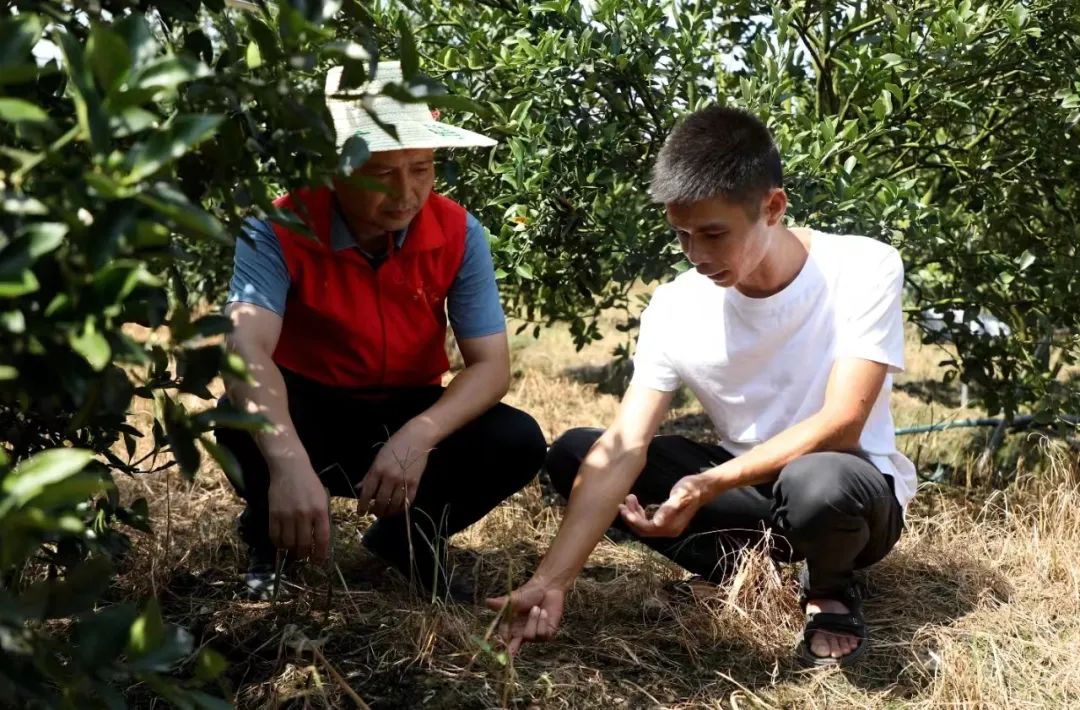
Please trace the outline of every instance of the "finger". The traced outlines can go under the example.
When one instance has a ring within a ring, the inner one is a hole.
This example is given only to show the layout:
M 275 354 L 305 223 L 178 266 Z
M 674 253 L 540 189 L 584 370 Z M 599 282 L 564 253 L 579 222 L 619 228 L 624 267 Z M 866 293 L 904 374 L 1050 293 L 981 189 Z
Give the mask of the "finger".
M 541 609 L 537 626 L 538 638 L 545 640 L 549 640 L 554 636 L 556 628 L 551 622 L 550 618 L 546 610 Z
M 619 506 L 619 512 L 627 522 L 633 521 L 637 522 L 645 519 L 639 506 L 628 500 L 627 502 Z
M 275 547 L 284 547 L 281 533 L 282 527 L 280 517 L 275 514 L 271 514 L 269 522 L 269 536 L 271 541 Z
M 372 500 L 378 488 L 381 481 L 381 475 L 373 466 L 366 474 L 360 486 L 357 507 L 358 512 L 363 513 L 367 513 L 370 509 Z
M 279 545 L 277 546 L 287 550 L 292 550 L 295 544 L 295 528 L 296 530 L 295 520 L 291 517 L 292 516 L 279 518 Z
M 309 556 L 312 544 L 313 522 L 309 516 L 297 516 L 295 522 L 295 538 L 293 548 L 294 553 L 298 559 L 303 559 Z
M 524 627 L 523 637 L 527 640 L 531 640 L 537 638 L 537 628 L 540 616 L 540 608 L 533 606 L 529 613 L 528 620 Z
M 485 599 L 485 604 L 489 610 L 493 611 L 500 612 L 506 607 L 509 601 L 509 596 L 501 596 L 499 597 Z
M 652 522 L 658 531 L 666 532 L 676 517 L 678 508 L 673 505 L 669 501 L 660 506 L 656 511 L 652 517 Z
M 330 525 L 328 512 L 324 512 L 316 516 L 314 524 L 313 556 L 316 562 L 320 563 L 325 562 L 328 557 L 330 542 Z
M 385 517 L 391 514 L 391 505 L 394 493 L 397 483 L 390 476 L 383 476 L 373 499 L 372 510 L 377 517 Z
M 508 652 L 510 656 L 516 656 L 520 649 L 523 643 L 523 638 L 519 636 L 516 636 L 510 639 L 508 647 Z
M 372 493 L 371 498 L 368 504 L 368 512 L 378 517 L 382 517 L 383 510 L 382 491 L 382 482 L 376 487 Z
M 637 511 L 632 508 L 625 508 L 621 510 L 625 523 L 637 534 L 643 536 L 651 536 L 653 533 L 653 525 L 651 521 L 646 518 L 642 512 Z
M 405 484 L 394 485 L 393 493 L 387 509 L 387 515 L 396 515 L 404 510 L 406 497 L 405 494 L 406 489 Z

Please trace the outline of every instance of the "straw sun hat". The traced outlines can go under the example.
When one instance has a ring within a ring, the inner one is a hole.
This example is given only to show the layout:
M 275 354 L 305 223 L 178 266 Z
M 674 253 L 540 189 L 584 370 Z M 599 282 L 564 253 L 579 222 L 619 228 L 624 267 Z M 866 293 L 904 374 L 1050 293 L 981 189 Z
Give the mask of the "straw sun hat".
M 358 135 L 364 139 L 370 152 L 425 148 L 486 147 L 495 145 L 496 141 L 480 134 L 440 122 L 425 103 L 403 103 L 387 96 L 368 96 L 364 100 L 336 98 L 342 72 L 342 67 L 334 67 L 327 74 L 325 91 L 336 134 L 336 146 L 340 149 L 348 138 Z M 403 74 L 399 61 L 378 62 L 375 75 L 366 85 L 358 88 L 375 95 L 387 83 L 403 83 Z M 394 126 L 398 136 L 396 140 L 377 125 L 365 109 L 365 105 L 384 123 Z

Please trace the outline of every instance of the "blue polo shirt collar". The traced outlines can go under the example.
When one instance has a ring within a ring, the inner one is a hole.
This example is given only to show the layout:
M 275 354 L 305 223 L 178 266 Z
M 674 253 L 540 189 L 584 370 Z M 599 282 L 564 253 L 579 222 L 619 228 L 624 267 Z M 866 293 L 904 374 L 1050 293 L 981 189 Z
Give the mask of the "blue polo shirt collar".
M 335 202 L 330 233 L 330 247 L 336 252 L 354 248 L 369 258 L 372 256 L 359 247 L 346 220 Z M 394 233 L 394 243 L 396 249 L 400 249 L 405 241 L 407 229 L 403 229 Z

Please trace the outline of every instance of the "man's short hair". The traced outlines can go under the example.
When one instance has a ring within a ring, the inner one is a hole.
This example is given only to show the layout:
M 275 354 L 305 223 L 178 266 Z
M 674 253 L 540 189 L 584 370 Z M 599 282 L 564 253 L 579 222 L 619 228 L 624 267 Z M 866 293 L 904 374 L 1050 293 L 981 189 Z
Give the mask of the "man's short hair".
M 652 198 L 659 203 L 686 204 L 717 197 L 745 206 L 750 214 L 756 218 L 759 200 L 771 189 L 783 186 L 783 174 L 778 150 L 768 130 L 762 121 L 748 111 L 731 107 L 714 106 L 691 113 L 668 136 L 653 167 L 649 191 Z

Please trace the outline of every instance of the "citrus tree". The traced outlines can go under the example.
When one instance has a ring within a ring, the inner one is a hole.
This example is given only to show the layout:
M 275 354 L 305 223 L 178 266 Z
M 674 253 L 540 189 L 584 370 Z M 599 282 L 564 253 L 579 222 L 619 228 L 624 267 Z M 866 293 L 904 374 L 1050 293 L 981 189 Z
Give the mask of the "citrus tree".
M 243 364 L 223 352 L 219 337 L 230 329 L 227 318 L 190 307 L 212 296 L 214 275 L 198 273 L 199 258 L 230 250 L 243 218 L 252 215 L 293 223 L 298 219 L 273 207 L 274 188 L 323 183 L 361 162 L 367 150 L 358 138 L 338 153 L 322 90 L 328 65 L 345 64 L 348 89 L 363 81 L 375 54 L 364 45 L 369 19 L 358 3 L 300 1 L 235 9 L 221 0 L 109 0 L 75 3 L 36 0 L 8 3 L 0 14 L 0 430 L 0 697 L 23 707 L 123 707 L 120 689 L 135 681 L 180 707 L 212 707 L 223 703 L 203 688 L 223 671 L 222 656 L 197 646 L 185 630 L 163 623 L 157 602 L 103 603 L 116 565 L 131 544 L 125 529 L 149 530 L 146 501 L 121 502 L 114 477 L 177 467 L 190 480 L 208 455 L 234 476 L 236 464 L 207 434 L 216 425 L 258 428 L 259 419 L 211 404 L 209 385 L 219 374 L 244 378 Z M 134 427 L 130 416 L 139 399 L 150 404 L 151 420 Z M 408 97 L 410 87 L 390 87 Z
M 919 324 L 928 308 L 947 314 L 944 333 L 926 329 L 926 339 L 949 337 L 958 347 L 948 375 L 978 386 L 986 409 L 1011 416 L 1023 408 L 1047 420 L 1077 406 L 1076 393 L 1061 376 L 1077 355 L 1077 216 L 1080 143 L 1080 6 L 1069 0 L 958 0 L 786 2 L 666 2 L 477 0 L 466 4 L 419 0 L 406 6 L 376 3 L 376 34 L 385 53 L 399 52 L 397 25 L 402 15 L 414 23 L 424 69 L 490 109 L 460 118 L 502 139 L 492 154 L 455 154 L 444 166 L 445 185 L 492 229 L 506 300 L 531 326 L 567 321 L 579 346 L 599 336 L 596 317 L 603 308 L 632 306 L 632 284 L 670 278 L 681 262 L 660 212 L 646 197 L 647 173 L 664 138 L 681 115 L 712 102 L 745 106 L 766 119 L 783 152 L 793 220 L 819 228 L 865 234 L 897 245 L 907 264 L 909 314 Z M 987 312 L 1008 324 L 1010 337 L 974 337 L 971 323 Z

